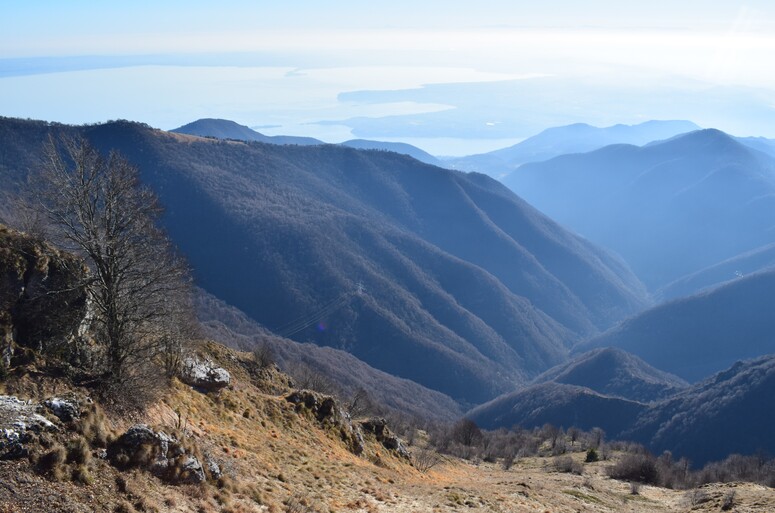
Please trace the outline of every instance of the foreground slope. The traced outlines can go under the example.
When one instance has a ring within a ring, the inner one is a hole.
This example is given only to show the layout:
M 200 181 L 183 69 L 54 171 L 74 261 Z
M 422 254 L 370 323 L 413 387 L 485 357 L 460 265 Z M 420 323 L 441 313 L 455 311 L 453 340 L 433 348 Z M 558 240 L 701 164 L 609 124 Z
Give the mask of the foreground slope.
M 2 511 L 63 511 L 75 513 L 154 511 L 160 513 L 213 513 L 218 511 L 240 513 L 308 511 L 318 513 L 349 511 L 361 513 L 411 513 L 419 511 L 477 511 L 491 513 L 507 511 L 538 511 L 619 513 L 718 511 L 724 496 L 735 490 L 735 505 L 738 511 L 770 511 L 775 505 L 773 489 L 753 484 L 718 484 L 702 486 L 702 502 L 690 500 L 688 492 L 643 485 L 633 497 L 629 483 L 609 479 L 604 471 L 612 462 L 583 464 L 583 475 L 555 472 L 551 457 L 519 458 L 505 471 L 500 463 L 470 462 L 443 456 L 439 464 L 424 472 L 382 445 L 372 434 L 365 434 L 362 455 L 353 454 L 327 419 L 319 420 L 311 409 L 296 407 L 288 401 L 287 378 L 268 368 L 257 372 L 248 355 L 229 351 L 214 344 L 201 344 L 196 350 L 230 371 L 234 382 L 220 392 L 205 394 L 176 380 L 163 398 L 130 419 L 124 414 L 93 415 L 94 406 L 79 420 L 66 424 L 51 416 L 61 432 L 41 436 L 51 443 L 79 439 L 81 426 L 96 425 L 114 436 L 138 421 L 181 438 L 218 464 L 224 476 L 216 481 L 197 484 L 169 485 L 142 467 L 120 470 L 101 457 L 99 448 L 90 450 L 86 465 L 93 479 L 83 483 L 65 474 L 57 478 L 24 458 L 0 461 L 0 507 Z M 42 401 L 53 393 L 53 382 L 26 375 L 16 375 L 0 385 L 0 394 L 12 393 L 32 402 Z M 84 392 L 59 381 L 56 393 L 80 396 Z M 36 440 L 29 443 L 33 451 L 49 451 Z M 420 454 L 421 447 L 412 445 L 410 451 Z M 580 463 L 584 453 L 571 456 Z
M 642 286 L 620 261 L 559 227 L 493 180 L 480 175 L 465 175 L 429 166 L 397 154 L 327 146 L 300 147 L 212 140 L 162 132 L 138 124 L 119 122 L 79 129 L 6 119 L 0 128 L 25 144 L 28 154 L 37 152 L 50 130 L 82 133 L 103 150 L 116 148 L 141 168 L 143 180 L 156 190 L 167 210 L 166 229 L 188 259 L 200 286 L 283 336 L 346 350 L 375 368 L 413 381 L 462 401 L 477 404 L 564 360 L 570 344 L 643 307 L 647 302 Z
M 654 289 L 723 260 L 772 242 L 773 214 L 775 210 L 775 159 L 740 143 L 719 130 L 702 130 L 676 137 L 667 141 L 642 147 L 615 145 L 585 154 L 562 156 L 546 162 L 524 165 L 504 182 L 543 212 L 593 241 L 619 253 L 646 284 Z
M 424 387 L 413 381 L 396 377 L 374 368 L 341 349 L 317 346 L 309 343 L 303 344 L 293 340 L 276 336 L 248 317 L 244 313 L 203 291 L 198 291 L 195 302 L 198 317 L 205 335 L 229 347 L 245 351 L 267 347 L 273 360 L 283 369 L 292 370 L 300 365 L 312 370 L 331 384 L 330 388 L 343 397 L 352 397 L 360 390 L 366 391 L 370 401 L 379 405 L 382 410 L 396 412 L 417 419 L 436 421 L 452 421 L 460 417 L 463 412 L 458 404 L 449 397 L 439 392 Z
M 736 361 L 775 353 L 775 339 L 771 336 L 775 330 L 775 318 L 772 314 L 771 306 L 775 300 L 775 272 L 769 271 L 748 276 L 707 292 L 661 304 L 640 314 L 599 336 L 579 344 L 573 351 L 580 352 L 596 347 L 616 347 L 635 354 L 653 366 L 691 381 L 700 380 L 731 365 Z

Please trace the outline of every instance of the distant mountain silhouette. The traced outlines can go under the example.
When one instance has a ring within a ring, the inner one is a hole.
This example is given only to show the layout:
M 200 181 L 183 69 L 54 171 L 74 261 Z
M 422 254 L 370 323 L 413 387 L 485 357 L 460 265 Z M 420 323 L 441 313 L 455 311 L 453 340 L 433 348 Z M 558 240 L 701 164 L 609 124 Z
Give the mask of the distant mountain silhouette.
M 739 142 L 754 149 L 761 151 L 775 157 L 775 139 L 770 139 L 762 137 L 736 137 L 735 139 Z
M 653 366 L 693 382 L 704 378 L 727 367 L 736 361 L 775 352 L 775 317 L 772 313 L 772 306 L 775 302 L 775 271 L 768 271 L 741 278 L 726 285 L 686 298 L 674 300 L 645 311 L 623 322 L 618 326 L 575 347 L 574 352 L 586 351 L 594 347 L 616 347 L 635 354 Z
M 775 354 L 751 360 L 735 363 L 732 367 L 705 380 L 652 407 L 640 415 L 632 429 L 623 433 L 624 437 L 644 442 L 657 454 L 669 449 L 676 457 L 687 457 L 696 466 L 701 466 L 707 462 L 721 460 L 731 453 L 775 455 L 775 439 L 772 435 L 772 427 L 775 420 L 775 413 L 771 407 L 775 391 Z
M 446 160 L 445 165 L 454 169 L 479 172 L 500 178 L 504 178 L 522 164 L 547 160 L 560 155 L 566 154 L 587 152 L 613 144 L 625 144 L 642 145 L 652 141 L 666 139 L 679 134 L 697 130 L 701 128 L 689 121 L 658 121 L 654 120 L 635 125 L 617 125 L 601 128 L 582 123 L 550 128 L 513 146 L 487 153 Z
M 340 143 L 341 145 L 353 148 L 360 149 L 377 150 L 390 151 L 401 154 L 408 155 L 424 163 L 443 167 L 441 162 L 437 158 L 421 149 L 409 144 L 397 142 L 390 142 L 376 141 L 361 139 L 354 139 Z
M 649 287 L 657 289 L 675 280 L 729 258 L 772 242 L 772 231 L 775 226 L 775 159 L 740 143 L 719 130 L 702 130 L 675 137 L 668 141 L 643 147 L 613 145 L 586 154 L 566 155 L 544 162 L 524 165 L 507 179 L 506 184 L 547 215 L 591 240 L 619 253 Z
M 140 167 L 143 180 L 156 190 L 166 208 L 165 224 L 174 241 L 192 264 L 197 282 L 210 293 L 239 308 L 266 327 L 296 340 L 345 350 L 377 369 L 411 380 L 467 404 L 488 400 L 564 360 L 570 345 L 643 308 L 648 302 L 641 284 L 621 261 L 559 227 L 491 178 L 440 169 L 392 152 L 362 151 L 332 145 L 312 146 L 276 145 L 202 139 L 159 131 L 136 123 L 116 122 L 87 127 L 57 129 L 83 133 L 102 150 L 115 148 Z M 42 122 L 3 120 L 1 124 L 31 153 L 38 152 L 51 127 Z
M 309 137 L 285 136 L 267 136 L 248 127 L 229 120 L 222 119 L 204 118 L 195 121 L 175 129 L 170 132 L 207 137 L 247 141 L 256 141 L 265 143 L 286 145 L 290 144 L 301 145 L 312 145 L 325 144 L 317 139 Z
M 604 395 L 642 402 L 650 402 L 665 398 L 688 386 L 685 381 L 675 376 L 652 367 L 636 356 L 616 348 L 600 348 L 582 354 L 541 374 L 533 380 L 534 384 L 553 382 L 585 387 Z

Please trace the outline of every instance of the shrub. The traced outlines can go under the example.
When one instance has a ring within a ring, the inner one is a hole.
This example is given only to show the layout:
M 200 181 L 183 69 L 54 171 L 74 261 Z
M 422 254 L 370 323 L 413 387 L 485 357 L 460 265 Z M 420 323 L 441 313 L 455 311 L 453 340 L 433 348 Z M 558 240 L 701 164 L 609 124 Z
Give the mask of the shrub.
M 47 452 L 42 455 L 38 460 L 37 465 L 37 469 L 39 473 L 46 474 L 51 476 L 58 480 L 63 477 L 64 467 L 67 457 L 67 452 L 63 446 L 56 444 Z
M 87 485 L 91 485 L 94 480 L 86 465 L 81 464 L 76 467 L 75 468 L 72 473 L 72 481 L 80 484 Z
M 721 510 L 724 511 L 729 511 L 734 505 L 736 493 L 733 489 L 732 491 L 726 493 L 722 499 Z
M 424 473 L 442 462 L 442 458 L 437 452 L 427 448 L 423 448 L 418 451 L 415 451 L 413 455 L 413 464 L 417 470 Z
M 565 473 L 571 473 L 579 475 L 583 474 L 583 466 L 578 462 L 574 461 L 571 456 L 559 456 L 554 458 L 553 462 L 553 466 L 555 471 Z
M 275 364 L 275 358 L 274 351 L 268 342 L 263 342 L 255 346 L 252 353 L 254 361 L 260 369 L 265 369 Z
M 608 476 L 614 479 L 649 484 L 656 484 L 658 476 L 656 461 L 654 457 L 648 454 L 625 454 L 619 462 L 607 469 Z
M 591 448 L 587 451 L 585 461 L 586 463 L 590 463 L 599 461 L 599 456 L 595 448 Z
M 78 437 L 67 444 L 67 462 L 79 465 L 87 464 L 91 458 L 91 453 L 89 445 L 83 437 Z

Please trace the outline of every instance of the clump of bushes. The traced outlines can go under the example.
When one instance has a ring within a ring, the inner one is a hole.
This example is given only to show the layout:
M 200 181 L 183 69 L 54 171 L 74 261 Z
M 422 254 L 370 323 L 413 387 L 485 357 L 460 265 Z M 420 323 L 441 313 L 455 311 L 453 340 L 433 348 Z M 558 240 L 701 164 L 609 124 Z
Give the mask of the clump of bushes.
M 648 484 L 657 484 L 658 480 L 658 474 L 656 460 L 651 454 L 625 454 L 617 463 L 607 469 L 607 473 L 610 477 L 615 479 Z
M 583 466 L 579 461 L 575 461 L 571 456 L 567 455 L 565 456 L 558 456 L 554 458 L 553 463 L 553 467 L 555 471 L 565 473 L 572 473 L 580 476 L 583 472 Z
M 41 439 L 41 447 L 45 450 L 40 454 L 32 454 L 31 459 L 37 472 L 58 481 L 69 479 L 76 483 L 86 485 L 93 483 L 94 479 L 90 470 L 92 458 L 91 448 L 83 437 L 79 436 L 63 444 L 47 439 Z

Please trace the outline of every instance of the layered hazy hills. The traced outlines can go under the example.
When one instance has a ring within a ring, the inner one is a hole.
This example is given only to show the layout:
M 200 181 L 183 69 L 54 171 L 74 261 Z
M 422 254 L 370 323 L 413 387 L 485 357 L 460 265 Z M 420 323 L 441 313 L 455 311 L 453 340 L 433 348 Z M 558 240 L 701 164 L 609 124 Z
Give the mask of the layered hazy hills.
M 775 302 L 775 271 L 766 271 L 745 277 L 706 292 L 661 304 L 639 314 L 601 335 L 579 344 L 574 350 L 580 352 L 595 347 L 617 347 L 637 355 L 653 366 L 675 374 L 689 381 L 696 381 L 727 367 L 736 361 L 775 352 L 775 318 L 772 314 L 772 306 Z
M 488 429 L 509 428 L 516 426 L 527 428 L 539 427 L 547 423 L 566 428 L 573 426 L 586 430 L 599 426 L 610 436 L 615 437 L 631 427 L 634 419 L 647 409 L 647 405 L 638 402 L 601 394 L 589 388 L 573 385 L 551 382 L 546 382 L 506 394 L 471 410 L 465 415 L 480 426 Z
M 209 118 L 203 118 L 182 126 L 171 131 L 177 133 L 222 139 L 229 139 L 247 141 L 256 141 L 271 144 L 279 144 L 312 145 L 325 144 L 317 139 L 309 137 L 285 136 L 267 136 L 244 125 L 242 125 L 230 120 Z
M 599 348 L 580 355 L 541 374 L 533 380 L 534 384 L 553 382 L 585 387 L 602 394 L 643 402 L 650 402 L 667 397 L 688 386 L 687 382 L 676 376 L 659 370 L 649 365 L 637 356 L 616 348 Z
M 681 278 L 667 285 L 658 291 L 659 297 L 667 300 L 690 295 L 694 292 L 712 288 L 738 279 L 745 276 L 766 270 L 775 269 L 775 242 L 751 251 L 746 252 Z
M 212 294 L 237 307 L 268 328 L 298 340 L 343 349 L 377 369 L 412 380 L 464 402 L 477 403 L 495 397 L 565 359 L 569 345 L 646 306 L 643 286 L 619 260 L 559 227 L 492 179 L 436 168 L 392 152 L 355 150 L 331 145 L 302 147 L 221 141 L 161 132 L 139 124 L 119 122 L 77 129 L 104 150 L 116 148 L 141 168 L 144 180 L 156 190 L 167 210 L 165 223 L 173 239 L 191 263 L 198 283 Z M 37 152 L 50 129 L 45 123 L 5 120 L 30 152 Z
M 594 242 L 614 250 L 622 255 L 646 284 L 655 289 L 721 261 L 772 242 L 772 229 L 775 223 L 775 158 L 744 145 L 718 130 L 700 130 L 648 146 L 613 145 L 589 153 L 561 156 L 542 163 L 526 164 L 506 179 L 505 183 L 543 212 Z
M 676 458 L 685 457 L 698 467 L 709 461 L 722 459 L 730 454 L 771 454 L 775 449 L 775 439 L 771 435 L 773 412 L 769 406 L 775 390 L 775 356 L 770 355 L 752 360 L 739 362 L 699 383 L 682 389 L 659 401 L 646 403 L 604 394 L 587 387 L 550 381 L 534 385 L 499 397 L 470 411 L 467 416 L 481 425 L 492 429 L 517 425 L 528 428 L 538 427 L 548 422 L 557 426 L 586 428 L 601 427 L 610 439 L 633 440 L 644 444 L 657 454 L 669 449 Z
M 618 349 L 608 348 L 589 351 L 551 369 L 535 378 L 531 385 L 497 398 L 472 410 L 467 415 L 483 426 L 491 428 L 508 427 L 519 425 L 526 427 L 540 426 L 546 423 L 567 427 L 574 426 L 587 430 L 596 427 L 602 427 L 611 437 L 631 427 L 637 415 L 646 410 L 646 405 L 671 396 L 688 386 L 686 382 L 675 376 L 661 371 L 647 364 L 638 357 Z
M 389 151 L 410 156 L 418 161 L 433 165 L 440 166 L 442 165 L 441 161 L 432 155 L 412 145 L 406 143 L 377 141 L 362 139 L 354 139 L 340 143 L 341 145 L 358 149 L 374 150 Z
M 513 146 L 487 153 L 445 160 L 445 164 L 455 169 L 479 172 L 502 178 L 508 175 L 522 164 L 547 160 L 560 155 L 587 152 L 613 144 L 625 144 L 642 145 L 652 141 L 667 139 L 679 134 L 697 130 L 701 128 L 689 121 L 662 121 L 654 120 L 635 125 L 617 125 L 601 128 L 582 123 L 550 128 Z

